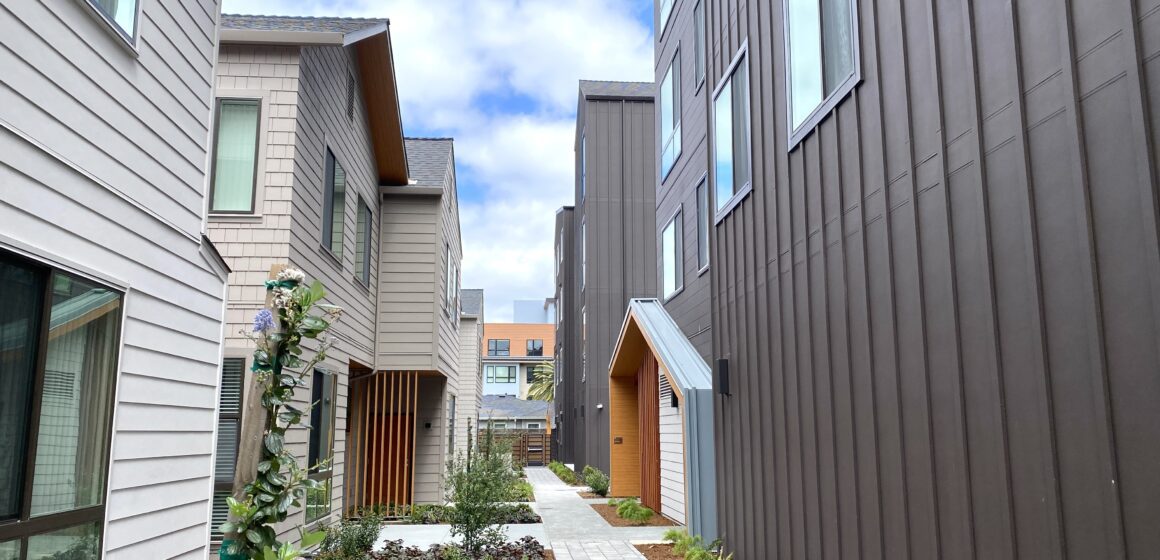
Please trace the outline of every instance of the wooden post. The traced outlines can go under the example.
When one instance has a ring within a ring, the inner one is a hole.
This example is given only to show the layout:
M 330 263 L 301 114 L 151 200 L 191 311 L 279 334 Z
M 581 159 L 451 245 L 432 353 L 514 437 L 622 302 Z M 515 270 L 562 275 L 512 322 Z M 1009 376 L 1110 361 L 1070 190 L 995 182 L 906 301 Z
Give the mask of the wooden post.
M 261 404 L 262 391 L 256 380 L 256 376 L 251 373 L 244 372 L 245 383 L 239 442 L 233 487 L 233 496 L 240 501 L 245 486 L 253 481 L 261 455 L 262 441 L 267 428 L 265 411 Z M 280 272 L 288 267 L 284 264 L 277 264 L 270 267 L 269 280 L 275 279 Z M 265 307 L 269 308 L 272 304 L 272 293 L 266 292 Z

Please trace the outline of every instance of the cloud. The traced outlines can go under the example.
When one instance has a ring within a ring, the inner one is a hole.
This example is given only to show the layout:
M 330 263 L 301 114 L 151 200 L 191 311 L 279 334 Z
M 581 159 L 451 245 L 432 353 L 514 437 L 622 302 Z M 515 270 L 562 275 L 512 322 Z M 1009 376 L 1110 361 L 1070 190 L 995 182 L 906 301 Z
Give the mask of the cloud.
M 573 202 L 575 114 L 579 79 L 652 81 L 653 69 L 652 0 L 224 0 L 223 10 L 230 13 L 389 17 L 406 134 L 414 136 L 450 136 L 455 138 L 464 249 L 463 286 L 485 289 L 488 321 L 511 320 L 513 299 L 535 299 L 553 296 L 553 242 L 555 210 Z

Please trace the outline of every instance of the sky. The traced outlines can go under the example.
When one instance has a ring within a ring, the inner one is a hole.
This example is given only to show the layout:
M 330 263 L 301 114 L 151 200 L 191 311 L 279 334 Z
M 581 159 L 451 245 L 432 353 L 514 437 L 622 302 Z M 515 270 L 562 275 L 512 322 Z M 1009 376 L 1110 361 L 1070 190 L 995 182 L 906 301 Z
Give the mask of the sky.
M 454 137 L 464 252 L 462 287 L 484 289 L 487 322 L 510 322 L 514 299 L 540 299 L 554 296 L 554 226 L 556 209 L 572 204 L 574 183 L 575 117 L 579 79 L 653 81 L 652 0 L 223 0 L 224 13 L 389 18 L 406 136 Z

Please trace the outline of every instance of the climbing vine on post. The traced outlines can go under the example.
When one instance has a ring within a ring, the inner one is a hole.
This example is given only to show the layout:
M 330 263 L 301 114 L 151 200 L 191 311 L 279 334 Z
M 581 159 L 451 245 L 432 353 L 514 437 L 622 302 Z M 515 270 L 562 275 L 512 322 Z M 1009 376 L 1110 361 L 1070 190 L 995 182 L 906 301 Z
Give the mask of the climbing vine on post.
M 342 311 L 337 307 L 318 303 L 326 293 L 317 280 L 308 287 L 304 285 L 305 275 L 296 269 L 284 269 L 266 284 L 271 306 L 256 314 L 252 332 L 247 334 L 256 344 L 251 370 L 261 394 L 261 405 L 264 412 L 264 428 L 259 461 L 252 480 L 244 487 L 241 499 L 227 498 L 231 518 L 219 528 L 230 542 L 223 556 L 257 559 L 297 557 L 298 549 L 279 543 L 273 525 L 285 520 L 292 508 L 300 508 L 308 490 L 315 488 L 319 483 L 308 478 L 308 473 L 326 465 L 300 466 L 296 458 L 285 447 L 285 437 L 288 430 L 302 423 L 311 408 L 301 409 L 292 404 L 295 389 L 304 386 L 306 377 L 316 365 L 324 360 L 333 340 L 323 335 Z M 318 347 L 312 359 L 304 361 L 302 343 L 304 339 L 318 340 Z M 315 534 L 303 537 L 303 543 L 317 542 Z

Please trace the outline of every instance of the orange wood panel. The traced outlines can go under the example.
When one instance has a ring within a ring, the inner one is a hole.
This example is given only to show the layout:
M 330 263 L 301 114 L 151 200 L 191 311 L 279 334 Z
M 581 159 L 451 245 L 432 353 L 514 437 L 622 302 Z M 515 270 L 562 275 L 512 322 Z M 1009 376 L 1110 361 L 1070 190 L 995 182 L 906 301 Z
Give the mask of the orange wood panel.
M 616 376 L 610 378 L 609 395 L 610 427 L 610 494 L 617 497 L 640 496 L 640 456 L 639 429 L 636 376 Z
M 659 376 L 658 364 L 652 352 L 646 353 L 637 374 L 637 392 L 640 453 L 641 504 L 660 512 L 660 455 L 659 432 Z

